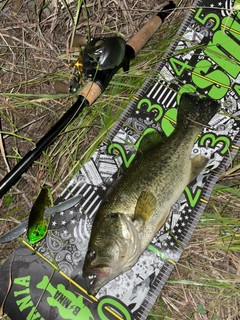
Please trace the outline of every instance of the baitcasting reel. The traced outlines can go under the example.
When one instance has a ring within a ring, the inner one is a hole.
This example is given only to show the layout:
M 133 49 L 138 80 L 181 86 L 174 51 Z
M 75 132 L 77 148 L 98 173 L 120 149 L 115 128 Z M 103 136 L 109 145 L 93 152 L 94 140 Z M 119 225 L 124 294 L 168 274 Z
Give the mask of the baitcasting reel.
M 99 71 L 110 71 L 116 68 L 123 67 L 124 71 L 128 71 L 128 65 L 125 61 L 126 43 L 121 37 L 115 36 L 110 38 L 97 38 L 93 39 L 86 45 L 84 49 L 80 54 L 79 58 L 74 64 L 75 70 L 73 82 L 69 88 L 69 90 L 72 94 L 76 92 L 80 86 L 80 82 L 84 75 L 88 79 L 94 79 Z

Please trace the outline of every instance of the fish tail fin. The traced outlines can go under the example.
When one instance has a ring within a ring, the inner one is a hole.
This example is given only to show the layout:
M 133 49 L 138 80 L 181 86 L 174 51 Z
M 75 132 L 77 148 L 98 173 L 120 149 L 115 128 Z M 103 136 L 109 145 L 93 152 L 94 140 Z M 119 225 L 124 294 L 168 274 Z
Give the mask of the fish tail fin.
M 212 98 L 200 96 L 196 94 L 190 93 L 184 93 L 181 97 L 178 114 L 177 123 L 181 123 L 185 125 L 189 125 L 193 124 L 202 127 L 207 124 L 220 108 L 220 104 L 217 101 L 212 99 Z

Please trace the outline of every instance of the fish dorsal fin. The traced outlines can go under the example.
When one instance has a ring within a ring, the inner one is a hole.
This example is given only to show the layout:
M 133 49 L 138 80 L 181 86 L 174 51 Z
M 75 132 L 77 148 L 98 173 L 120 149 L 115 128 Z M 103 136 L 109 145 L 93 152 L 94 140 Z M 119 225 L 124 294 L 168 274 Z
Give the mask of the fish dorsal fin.
M 146 221 L 151 217 L 155 210 L 157 205 L 157 200 L 155 196 L 149 191 L 142 191 L 137 201 L 136 207 L 135 208 L 134 219 L 137 220 L 141 219 L 141 220 L 145 222 Z
M 160 144 L 163 140 L 159 132 L 152 128 L 149 128 L 141 138 L 139 144 L 137 152 L 137 156 L 155 147 L 155 146 Z

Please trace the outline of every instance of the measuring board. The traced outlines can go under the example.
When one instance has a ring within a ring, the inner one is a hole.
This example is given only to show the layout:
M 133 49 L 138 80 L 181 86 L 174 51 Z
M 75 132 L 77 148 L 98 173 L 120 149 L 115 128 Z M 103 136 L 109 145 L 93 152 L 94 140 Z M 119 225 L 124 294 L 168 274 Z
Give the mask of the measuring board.
M 80 193 L 83 197 L 81 202 L 73 208 L 52 217 L 47 237 L 41 242 L 37 253 L 33 254 L 28 244 L 24 241 L 12 254 L 0 269 L 0 299 L 1 305 L 8 290 L 9 283 L 11 279 L 11 287 L 4 305 L 4 311 L 13 319 L 132 319 L 145 320 L 149 312 L 190 238 L 207 204 L 214 185 L 219 176 L 226 171 L 240 147 L 239 121 L 240 107 L 240 55 L 239 51 L 240 33 L 240 12 L 236 12 L 229 16 L 231 8 L 239 3 L 229 0 L 223 2 L 202 0 L 194 3 L 181 26 L 174 42 L 162 58 L 151 78 L 146 81 L 130 102 L 109 134 L 101 144 L 91 158 L 71 181 L 56 202 L 58 203 Z M 102 288 L 95 297 L 86 295 L 90 280 L 82 278 L 82 267 L 87 249 L 93 219 L 102 200 L 116 178 L 130 166 L 141 138 L 151 128 L 157 129 L 164 139 L 173 133 L 180 97 L 183 92 L 196 92 L 221 102 L 221 110 L 216 114 L 198 137 L 192 151 L 192 156 L 202 153 L 209 156 L 210 160 L 206 168 L 186 189 L 171 209 L 172 213 L 171 217 L 156 235 L 132 269 L 114 279 Z

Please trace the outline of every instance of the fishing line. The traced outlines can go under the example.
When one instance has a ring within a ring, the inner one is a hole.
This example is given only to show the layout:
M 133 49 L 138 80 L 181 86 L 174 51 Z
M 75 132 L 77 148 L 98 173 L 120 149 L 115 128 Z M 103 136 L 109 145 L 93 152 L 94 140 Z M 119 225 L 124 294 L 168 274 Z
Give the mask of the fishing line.
M 88 296 L 92 297 L 90 298 L 96 302 L 99 300 L 94 296 L 90 296 L 87 292 L 84 288 L 83 288 L 77 283 L 58 268 L 58 266 L 54 264 L 46 258 L 40 253 L 33 248 L 29 243 L 24 240 L 22 240 L 22 243 L 34 253 L 37 255 L 46 262 L 56 271 L 72 284 L 76 287 L 81 291 L 87 295 L 85 296 L 84 296 L 80 294 L 85 300 L 92 303 L 92 301 L 86 297 Z M 123 320 L 125 320 L 110 309 L 111 308 L 106 307 L 105 308 L 106 310 L 114 315 L 117 319 Z
M 0 315 L 3 315 L 4 313 L 4 305 L 9 294 L 12 286 L 12 265 L 15 257 L 16 251 L 15 250 L 12 254 L 12 257 L 9 264 L 8 281 L 8 287 L 5 295 L 3 299 L 2 304 L 0 307 Z

